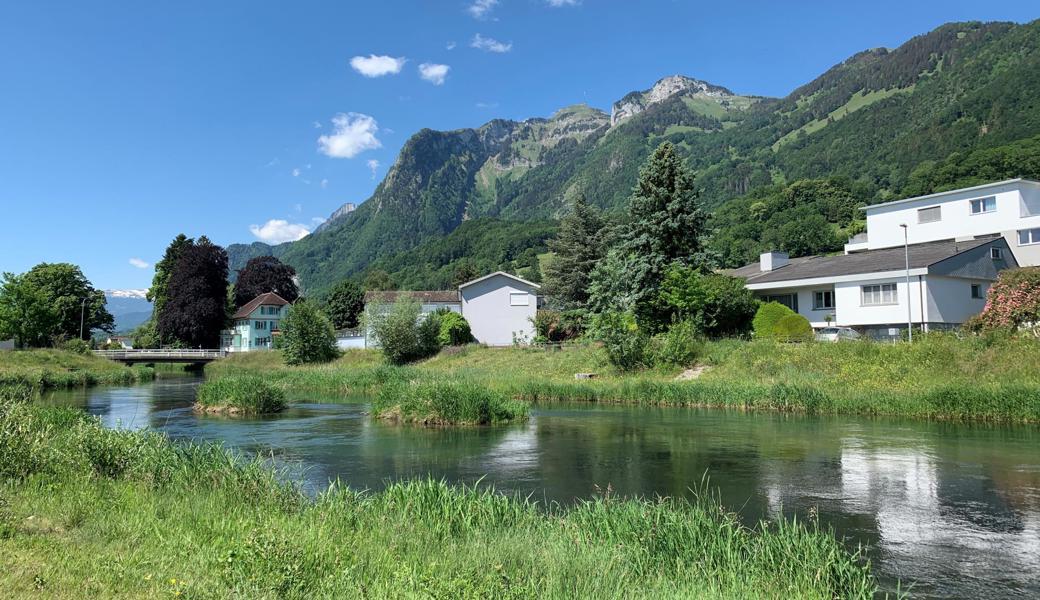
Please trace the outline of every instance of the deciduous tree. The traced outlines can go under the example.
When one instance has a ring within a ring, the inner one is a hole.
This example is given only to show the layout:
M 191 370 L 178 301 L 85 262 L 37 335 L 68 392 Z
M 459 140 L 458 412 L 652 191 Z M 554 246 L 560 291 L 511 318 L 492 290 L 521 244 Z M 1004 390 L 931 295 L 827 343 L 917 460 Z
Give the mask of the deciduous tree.
M 285 362 L 290 365 L 330 362 L 339 356 L 332 324 L 328 318 L 311 303 L 305 300 L 300 300 L 290 308 L 287 317 L 281 321 L 281 339 L 279 345 L 283 350 Z
M 175 344 L 190 347 L 217 347 L 221 330 L 226 324 L 226 304 L 228 264 L 227 255 L 223 248 L 213 244 L 206 237 L 201 237 L 196 243 L 181 250 L 169 279 L 167 290 L 167 298 L 157 319 L 157 329 L 163 344 Z
M 334 327 L 338 329 L 353 329 L 359 326 L 361 316 L 364 310 L 364 290 L 354 280 L 346 279 L 336 284 L 324 299 L 324 308 L 326 313 L 330 318 Z
M 114 326 L 114 318 L 106 309 L 106 299 L 103 291 L 95 289 L 83 274 L 78 266 L 68 263 L 41 263 L 34 267 L 24 275 L 27 281 L 43 293 L 57 316 L 57 320 L 50 334 L 57 339 L 67 339 L 76 338 L 89 339 L 91 330 L 98 329 L 111 333 Z
M 4 273 L 0 288 L 0 339 L 13 339 L 19 348 L 46 346 L 51 340 L 53 332 L 59 320 L 59 315 L 52 306 L 47 294 L 24 275 L 15 275 L 11 273 Z
M 244 305 L 261 294 L 271 292 L 275 293 L 290 303 L 295 302 L 299 296 L 299 292 L 296 281 L 296 272 L 294 268 L 281 262 L 278 258 L 271 256 L 261 256 L 250 259 L 244 268 L 238 272 L 238 277 L 234 286 L 234 301 L 236 308 Z

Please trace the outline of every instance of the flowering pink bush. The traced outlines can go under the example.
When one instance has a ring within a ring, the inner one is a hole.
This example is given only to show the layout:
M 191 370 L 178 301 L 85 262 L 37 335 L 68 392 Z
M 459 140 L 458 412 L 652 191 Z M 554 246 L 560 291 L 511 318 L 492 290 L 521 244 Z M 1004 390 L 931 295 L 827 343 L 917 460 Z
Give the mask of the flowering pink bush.
M 1029 267 L 1003 271 L 989 290 L 985 307 L 978 319 L 978 324 L 983 330 L 1002 329 L 1018 329 L 1023 326 L 1035 327 L 1040 325 L 1040 267 Z

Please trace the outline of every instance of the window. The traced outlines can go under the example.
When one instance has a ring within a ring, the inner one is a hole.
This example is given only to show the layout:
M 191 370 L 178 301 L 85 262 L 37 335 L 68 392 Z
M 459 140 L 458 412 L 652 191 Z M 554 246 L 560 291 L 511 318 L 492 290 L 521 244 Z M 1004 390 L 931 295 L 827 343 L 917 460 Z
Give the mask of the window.
M 1022 230 L 1018 231 L 1019 245 L 1025 245 L 1040 244 L 1040 228 L 1034 228 L 1032 229 Z
M 976 299 L 983 299 L 985 296 L 983 288 L 981 284 L 971 284 L 971 298 Z
M 510 292 L 510 306 L 529 306 L 529 294 L 526 292 Z
M 983 198 L 970 200 L 970 213 L 973 215 L 994 212 L 996 211 L 996 198 L 993 196 Z
M 762 298 L 766 302 L 776 302 L 784 305 L 796 312 L 798 312 L 797 294 L 781 294 L 779 295 L 767 295 Z
M 267 322 L 265 321 L 255 321 L 254 327 L 258 330 L 265 330 L 267 327 Z
M 937 222 L 941 220 L 941 206 L 935 206 L 933 207 L 923 208 L 918 210 L 918 224 Z
M 998 247 L 992 247 L 990 250 L 991 259 L 996 260 L 1002 260 L 1004 257 L 1003 249 Z
M 875 305 L 879 305 L 894 304 L 898 303 L 897 284 L 893 283 L 866 285 L 862 286 L 862 305 L 866 306 Z
M 834 309 L 835 305 L 834 300 L 834 292 L 829 290 L 824 291 L 815 291 L 813 294 L 813 310 L 821 310 Z

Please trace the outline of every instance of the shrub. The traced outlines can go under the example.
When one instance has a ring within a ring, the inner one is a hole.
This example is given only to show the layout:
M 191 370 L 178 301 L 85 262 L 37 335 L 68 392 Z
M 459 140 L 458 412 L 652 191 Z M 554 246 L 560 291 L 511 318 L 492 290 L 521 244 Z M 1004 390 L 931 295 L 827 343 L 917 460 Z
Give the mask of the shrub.
M 754 316 L 752 323 L 755 336 L 759 338 L 768 338 L 773 337 L 775 325 L 783 317 L 796 314 L 795 312 L 786 306 L 777 302 L 767 302 L 760 305 Z
M 692 320 L 685 320 L 672 324 L 667 333 L 656 336 L 652 362 L 660 366 L 669 366 L 686 367 L 694 363 L 703 350 L 704 342 L 699 336 L 698 329 Z
M 281 334 L 278 347 L 283 349 L 286 364 L 293 365 L 328 362 L 338 358 L 339 354 L 332 325 L 328 318 L 309 302 L 301 300 L 290 308 L 287 317 L 281 322 Z
M 585 310 L 580 309 L 561 311 L 543 309 L 537 311 L 533 322 L 536 333 L 536 342 L 560 342 L 578 338 L 584 333 L 587 314 Z
M 439 342 L 441 317 L 435 313 L 421 317 L 421 304 L 413 298 L 404 298 L 389 306 L 375 306 L 370 308 L 368 314 L 371 330 L 385 357 L 390 364 L 401 365 L 431 356 L 440 350 Z
M 380 391 L 372 406 L 373 413 L 383 418 L 430 425 L 483 425 L 507 422 L 527 418 L 528 407 L 526 403 L 511 398 L 503 392 L 489 390 L 485 385 L 464 381 L 434 381 L 413 382 L 396 382 L 385 385 Z
M 789 314 L 779 319 L 774 326 L 773 335 L 778 340 L 791 342 L 796 341 L 810 341 L 813 337 L 813 331 L 809 322 L 804 316 L 796 314 Z
M 1002 271 L 997 280 L 989 289 L 985 307 L 976 324 L 976 329 L 987 330 L 1003 329 L 1016 331 L 1024 326 L 1036 328 L 1040 328 L 1040 267 L 1029 267 Z
M 75 338 L 64 341 L 61 345 L 61 349 L 70 352 L 78 354 L 85 355 L 90 352 L 90 345 L 86 341 L 76 338 Z
M 667 271 L 660 287 L 659 302 L 678 319 L 692 321 L 701 333 L 714 337 L 741 335 L 749 332 L 758 304 L 751 291 L 747 289 L 743 280 L 723 274 L 703 274 L 691 267 L 675 265 Z
M 235 412 L 251 414 L 262 414 L 276 412 L 284 409 L 286 405 L 284 391 L 258 376 L 230 376 L 225 378 L 205 382 L 198 388 L 196 402 L 200 408 L 208 411 Z
M 596 316 L 593 323 L 592 336 L 603 344 L 609 360 L 613 365 L 621 370 L 632 370 L 647 366 L 647 353 L 649 346 L 649 338 L 646 333 L 639 328 L 632 313 L 606 312 Z
M 438 341 L 441 346 L 460 346 L 474 341 L 469 324 L 461 314 L 451 311 L 445 311 L 439 315 L 440 321 L 439 328 Z

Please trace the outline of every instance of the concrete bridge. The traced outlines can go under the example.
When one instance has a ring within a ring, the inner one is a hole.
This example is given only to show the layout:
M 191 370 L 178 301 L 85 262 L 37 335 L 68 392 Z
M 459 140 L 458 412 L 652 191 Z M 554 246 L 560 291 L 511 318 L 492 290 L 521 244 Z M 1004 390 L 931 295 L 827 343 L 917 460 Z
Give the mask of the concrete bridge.
M 226 356 L 226 352 L 218 349 L 128 349 L 124 350 L 94 350 L 95 355 L 115 361 L 128 364 L 180 363 L 204 364 Z

